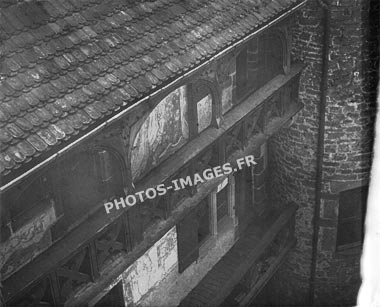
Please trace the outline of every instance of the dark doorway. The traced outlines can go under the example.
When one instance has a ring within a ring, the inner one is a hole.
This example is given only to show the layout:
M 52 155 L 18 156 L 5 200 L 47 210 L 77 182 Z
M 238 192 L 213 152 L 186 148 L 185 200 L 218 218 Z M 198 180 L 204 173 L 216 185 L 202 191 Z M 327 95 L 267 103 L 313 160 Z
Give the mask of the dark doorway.
M 253 199 L 252 197 L 253 193 L 252 188 L 253 190 L 253 185 L 251 172 L 251 168 L 244 168 L 235 173 L 235 205 L 238 218 L 239 222 L 239 234 L 243 233 L 253 215 Z

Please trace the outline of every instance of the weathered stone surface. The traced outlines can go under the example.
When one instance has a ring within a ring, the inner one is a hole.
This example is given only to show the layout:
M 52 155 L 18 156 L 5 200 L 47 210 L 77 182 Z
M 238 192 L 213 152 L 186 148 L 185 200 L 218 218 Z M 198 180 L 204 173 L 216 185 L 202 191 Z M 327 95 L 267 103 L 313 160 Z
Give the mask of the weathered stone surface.
M 378 18 L 373 18 L 378 12 L 379 3 L 371 0 L 360 1 L 332 1 L 329 51 L 325 125 L 325 139 L 322 176 L 322 194 L 320 215 L 333 228 L 320 228 L 317 261 L 315 300 L 319 304 L 355 304 L 359 278 L 359 254 L 349 257 L 339 257 L 335 249 L 336 243 L 336 229 L 339 205 L 336 191 L 332 192 L 337 186 L 349 189 L 368 180 L 371 161 L 376 85 L 375 76 L 379 56 L 370 49 L 377 44 Z M 299 207 L 296 223 L 297 246 L 288 261 L 288 265 L 280 269 L 270 286 L 276 289 L 282 304 L 307 304 L 311 263 L 312 221 L 315 203 L 315 191 L 318 115 L 321 93 L 320 87 L 322 70 L 323 28 L 322 18 L 323 10 L 316 1 L 310 1 L 306 8 L 298 14 L 293 30 L 294 35 L 292 53 L 294 60 L 301 60 L 308 65 L 301 78 L 299 98 L 304 105 L 304 109 L 291 127 L 273 138 L 270 146 L 272 175 L 274 195 L 280 199 L 297 203 Z

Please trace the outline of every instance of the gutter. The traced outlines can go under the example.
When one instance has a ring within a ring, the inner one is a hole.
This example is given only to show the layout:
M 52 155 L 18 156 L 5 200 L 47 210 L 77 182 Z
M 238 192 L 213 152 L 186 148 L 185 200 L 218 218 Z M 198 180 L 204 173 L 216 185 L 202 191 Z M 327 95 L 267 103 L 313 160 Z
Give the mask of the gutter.
M 326 0 L 318 0 L 319 5 L 323 8 L 323 13 L 324 30 L 323 37 L 322 62 L 322 73 L 320 86 L 321 90 L 319 109 L 317 148 L 316 175 L 315 184 L 315 203 L 312 222 L 313 227 L 312 240 L 312 249 L 311 270 L 309 284 L 310 285 L 309 292 L 309 306 L 315 306 L 315 288 L 318 253 L 318 243 L 320 220 L 321 195 L 323 176 L 323 162 L 325 139 L 324 141 L 326 107 L 328 83 L 328 69 L 330 45 L 330 27 L 331 21 L 330 4 L 326 4 Z
M 182 75 L 165 86 L 146 96 L 137 102 L 123 110 L 106 121 L 60 150 L 48 158 L 12 180 L 0 187 L 0 193 L 4 192 L 26 177 L 55 160 L 73 147 L 81 143 L 96 133 L 100 132 L 102 130 L 118 120 L 122 117 L 134 111 L 138 106 L 156 96 L 162 92 L 178 83 L 182 80 L 219 58 L 223 56 L 232 50 L 235 49 L 250 39 L 266 29 L 282 20 L 290 15 L 308 2 L 310 0 L 305 0 L 284 13 L 277 18 L 271 21 L 259 29 L 258 29 L 220 52 L 205 62 Z

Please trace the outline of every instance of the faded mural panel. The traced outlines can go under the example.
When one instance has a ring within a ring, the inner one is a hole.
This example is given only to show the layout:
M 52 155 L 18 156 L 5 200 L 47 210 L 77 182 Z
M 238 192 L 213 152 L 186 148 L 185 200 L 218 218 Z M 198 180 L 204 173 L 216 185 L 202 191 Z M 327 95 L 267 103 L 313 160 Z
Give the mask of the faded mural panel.
M 137 179 L 144 175 L 147 170 L 155 166 L 180 148 L 184 145 L 189 136 L 189 131 L 187 119 L 187 107 L 186 87 L 184 86 L 178 88 L 165 97 L 154 109 L 145 120 L 134 140 L 133 144 L 131 160 L 131 166 L 133 179 Z
M 173 227 L 158 241 L 150 249 L 122 274 L 122 278 L 124 286 L 125 297 L 126 301 L 137 303 L 154 287 L 176 266 L 178 257 L 177 244 L 177 237 L 176 228 Z
M 0 255 L 1 276 L 5 278 L 25 264 L 29 262 L 44 250 L 52 244 L 50 228 L 56 221 L 56 214 L 53 201 L 51 201 L 49 205 L 32 217 L 20 228 L 13 232 L 7 241 L 1 244 Z

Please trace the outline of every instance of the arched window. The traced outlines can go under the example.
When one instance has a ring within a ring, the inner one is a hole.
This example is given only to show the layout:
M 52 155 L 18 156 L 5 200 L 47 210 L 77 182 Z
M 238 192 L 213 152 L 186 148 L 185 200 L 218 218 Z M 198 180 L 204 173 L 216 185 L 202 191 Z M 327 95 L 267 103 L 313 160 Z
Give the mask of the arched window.
M 132 177 L 134 180 L 140 178 L 150 170 L 175 152 L 185 144 L 189 138 L 188 111 L 188 100 L 186 90 L 186 86 L 181 86 L 173 91 L 160 101 L 157 105 L 144 121 L 133 141 L 131 153 L 131 167 Z

